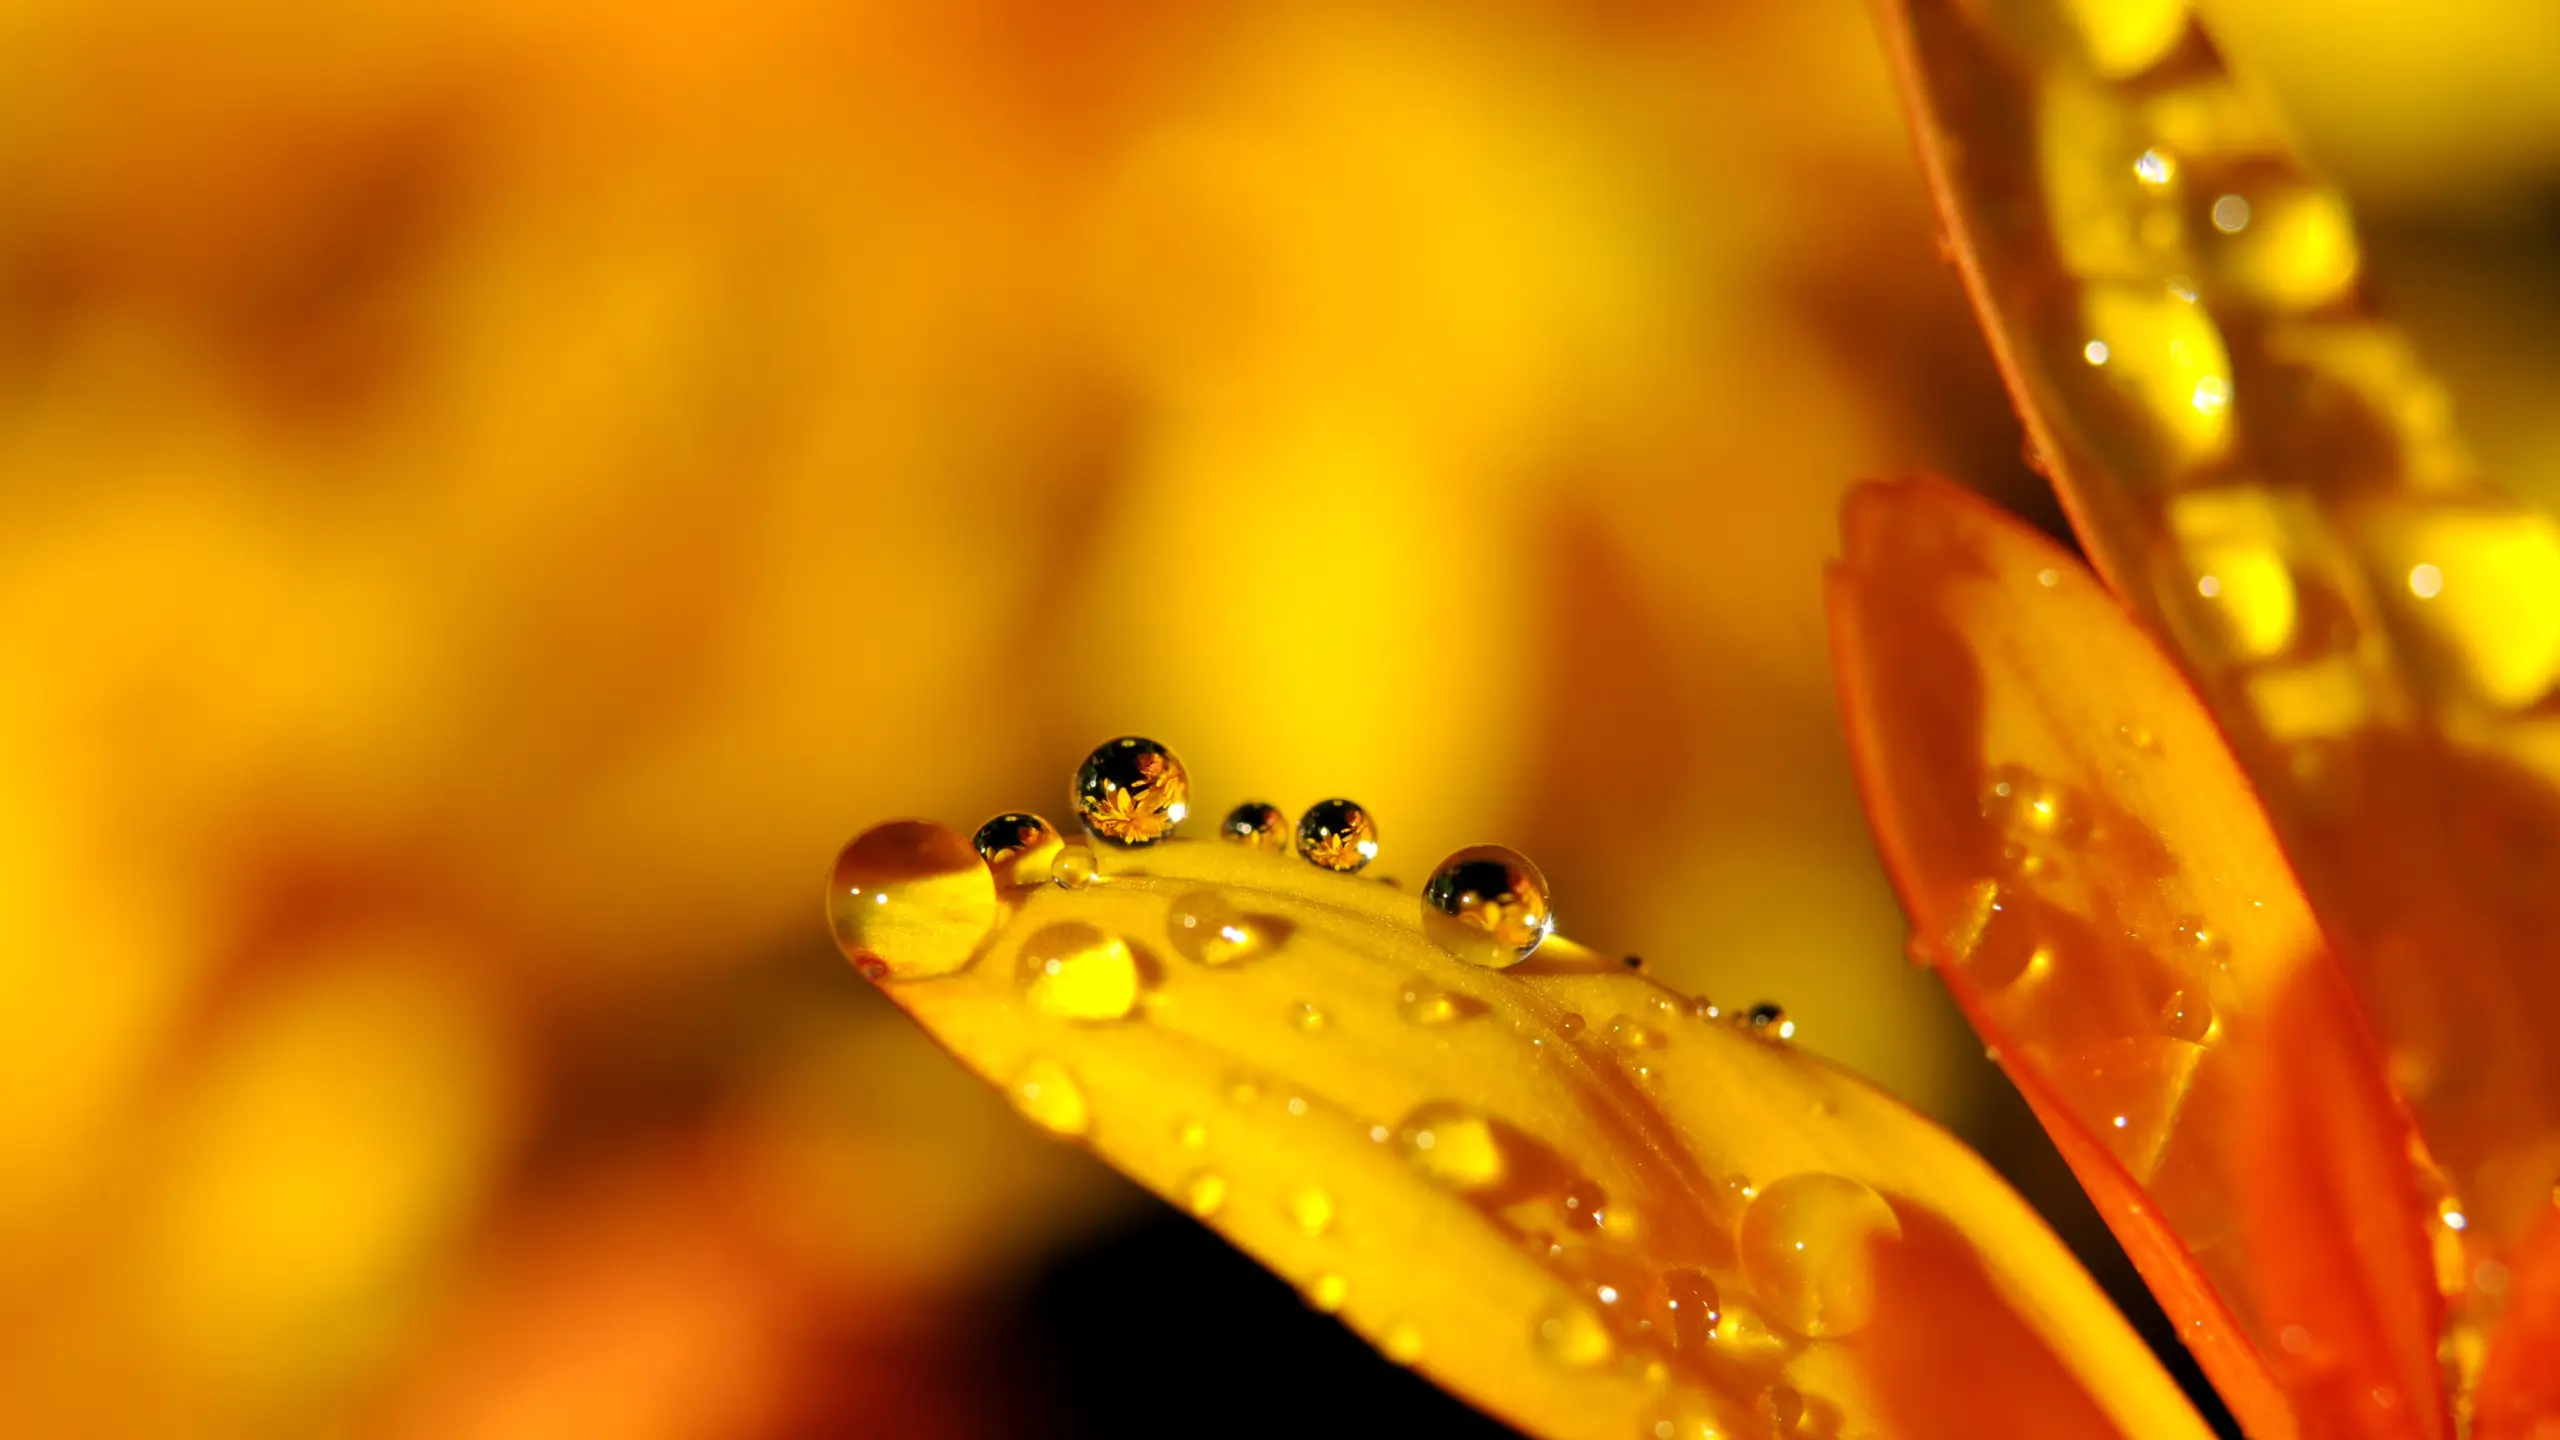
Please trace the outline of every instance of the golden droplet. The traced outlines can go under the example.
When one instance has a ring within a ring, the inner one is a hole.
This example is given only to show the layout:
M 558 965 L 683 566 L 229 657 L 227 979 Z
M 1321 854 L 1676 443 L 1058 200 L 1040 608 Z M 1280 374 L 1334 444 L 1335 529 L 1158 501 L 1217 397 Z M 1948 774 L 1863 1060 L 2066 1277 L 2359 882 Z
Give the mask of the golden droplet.
M 1380 1343 L 1380 1348 L 1385 1357 L 1399 1365 L 1410 1366 L 1419 1362 L 1424 1353 L 1425 1343 L 1421 1330 L 1410 1322 L 1397 1322 L 1390 1327 Z
M 1678 1350 L 1695 1354 L 1712 1342 L 1720 1317 L 1720 1297 L 1711 1279 L 1694 1269 L 1676 1269 L 1663 1275 L 1661 1301 L 1667 1322 L 1665 1326 Z
M 1588 1180 L 1577 1180 L 1565 1186 L 1558 1199 L 1558 1205 L 1563 1214 L 1564 1229 L 1585 1232 L 1600 1228 L 1606 1221 L 1607 1193 L 1595 1183 Z
M 1141 986 L 1139 966 L 1123 938 L 1082 922 L 1066 921 L 1046 926 L 1023 943 L 1017 964 L 1017 980 L 1037 1010 L 1054 1018 L 1090 1022 L 1124 1019 L 1135 1006 Z
M 1511 1169 L 1504 1140 L 1493 1124 L 1481 1114 L 1450 1101 L 1427 1102 L 1410 1113 L 1396 1130 L 1405 1153 L 1425 1175 L 1462 1193 L 1501 1189 Z
M 1193 1215 L 1202 1218 L 1210 1217 L 1223 1208 L 1229 1193 L 1228 1183 L 1223 1176 L 1213 1171 L 1204 1171 L 1193 1174 L 1184 1186 L 1185 1203 Z
M 1335 1218 L 1335 1204 L 1329 1192 L 1318 1186 L 1306 1186 L 1293 1192 L 1286 1203 L 1288 1213 L 1301 1232 L 1310 1237 L 1320 1236 L 1330 1230 Z
M 1188 775 L 1180 760 L 1162 744 L 1142 737 L 1122 736 L 1097 747 L 1077 770 L 1070 799 L 1084 828 L 1099 841 L 1126 847 L 1146 846 L 1170 837 L 1187 815 Z
M 1465 1017 L 1466 1007 L 1460 997 L 1417 980 L 1408 983 L 1400 989 L 1398 1001 L 1399 1013 L 1409 1022 L 1426 1028 L 1445 1026 Z
M 1087 890 L 1099 877 L 1093 854 L 1089 848 L 1081 844 L 1065 844 L 1054 857 L 1051 866 L 1051 880 L 1060 888 L 1075 891 Z
M 1355 872 L 1367 865 L 1378 853 L 1377 826 L 1367 809 L 1348 799 L 1335 798 L 1318 802 L 1301 816 L 1296 833 L 1297 847 L 1304 857 L 1320 867 L 1341 872 Z
M 973 839 L 974 848 L 1001 883 L 1009 885 L 1035 885 L 1051 878 L 1056 859 L 1064 843 L 1057 830 L 1037 814 L 1014 812 L 996 816 L 980 827 Z
M 1422 890 L 1426 930 L 1437 943 L 1462 959 L 1498 968 L 1518 963 L 1533 954 L 1551 933 L 1554 920 L 1545 876 L 1524 856 L 1503 846 L 1480 845 L 1458 850 L 1437 865 Z
M 1034 1057 L 1021 1067 L 1008 1087 L 1007 1094 L 1018 1111 L 1038 1127 L 1063 1137 L 1080 1137 L 1088 1133 L 1091 1123 L 1090 1107 L 1081 1086 L 1061 1063 L 1045 1057 Z
M 1305 1302 L 1313 1309 L 1326 1314 L 1337 1313 L 1347 1299 L 1348 1287 L 1346 1278 L 1336 1272 L 1324 1272 L 1315 1277 L 1304 1290 Z
M 1796 1032 L 1795 1023 L 1785 1015 L 1783 1008 L 1774 1002 L 1762 1002 L 1752 1006 L 1738 1018 L 1750 1033 L 1772 1040 L 1791 1040 Z
M 1284 852 L 1289 846 L 1290 828 L 1286 815 L 1277 806 L 1261 801 L 1246 801 L 1233 808 L 1220 823 L 1219 836 L 1223 840 L 1257 850 Z
M 1746 1208 L 1736 1229 L 1736 1248 L 1745 1279 L 1761 1308 L 1785 1327 L 1809 1338 L 1853 1333 L 1873 1319 L 1877 1301 L 1873 1247 L 1901 1239 L 1900 1221 L 1880 1195 L 1859 1181 L 1835 1174 L 1805 1171 L 1770 1183 Z
M 1172 947 L 1185 958 L 1201 965 L 1225 965 L 1255 958 L 1264 951 L 1264 935 L 1215 887 L 1203 886 L 1187 890 L 1175 897 L 1168 911 L 1167 932 Z
M 1292 1008 L 1290 1013 L 1293 1024 L 1303 1032 L 1312 1034 L 1323 1030 L 1328 1022 L 1327 1014 L 1319 1007 L 1309 1002 L 1301 1002 Z
M 865 977 L 875 981 L 943 976 L 964 967 L 997 919 L 995 880 L 975 850 L 955 832 L 932 822 L 909 820 L 874 825 L 845 846 L 836 858 L 828 887 L 827 912 L 837 945 Z

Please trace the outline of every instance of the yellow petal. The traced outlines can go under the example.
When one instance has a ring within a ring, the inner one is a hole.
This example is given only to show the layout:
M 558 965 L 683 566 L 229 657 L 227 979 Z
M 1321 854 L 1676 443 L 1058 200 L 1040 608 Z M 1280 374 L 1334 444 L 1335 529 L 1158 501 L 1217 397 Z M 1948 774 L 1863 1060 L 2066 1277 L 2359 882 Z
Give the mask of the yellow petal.
M 2551 963 L 2560 926 L 2560 704 L 2560 526 L 2484 484 L 2452 427 L 2446 393 L 2364 301 L 2359 250 L 2342 199 L 2294 155 L 2282 129 L 2186 27 L 2133 73 L 2013 42 L 2085 8 L 2038 0 L 1994 6 L 2009 24 L 1981 24 L 1977 0 L 1904 0 L 1887 8 L 1919 139 L 1959 261 L 2031 436 L 2099 573 L 2170 644 L 2253 782 L 2360 999 L 2466 1225 L 2453 1246 L 2456 1270 L 2504 1255 L 2541 1215 L 2560 1156 L 2560 966 Z M 2464 1286 L 2455 1322 L 2487 1325 L 2499 1300 Z
M 1861 489 L 1846 511 L 1845 559 L 1832 575 L 1834 650 L 1850 738 L 1877 838 L 1930 960 L 2039 1114 L 2242 1423 L 2257 1437 L 2439 1434 L 2436 1344 L 2440 1311 L 2410 1152 L 2415 1135 L 2384 1081 L 2381 1062 L 2267 823 L 2214 725 L 2168 660 L 2074 558 L 2012 516 L 1951 485 L 1915 482 Z
M 1892 1100 L 1782 1042 L 1559 938 L 1508 971 L 1468 962 L 1432 942 L 1413 892 L 1243 846 L 1181 840 L 1103 856 L 1095 879 L 1004 889 L 999 917 L 959 972 L 926 979 L 873 963 L 887 993 L 1042 1128 L 1077 1141 L 1219 1230 L 1385 1352 L 1516 1425 L 1549 1437 L 1760 1436 L 1777 1422 L 1831 1433 L 2200 1436 L 2200 1423 L 2155 1362 L 2037 1217 L 1963 1146 Z M 1051 967 L 1061 926 L 1117 946 L 1137 986 L 1126 1012 L 1060 1001 Z M 1949 1374 L 1999 1376 L 2002 1383 L 1949 1387 Z M 1244 938 L 1204 950 L 1203 925 Z

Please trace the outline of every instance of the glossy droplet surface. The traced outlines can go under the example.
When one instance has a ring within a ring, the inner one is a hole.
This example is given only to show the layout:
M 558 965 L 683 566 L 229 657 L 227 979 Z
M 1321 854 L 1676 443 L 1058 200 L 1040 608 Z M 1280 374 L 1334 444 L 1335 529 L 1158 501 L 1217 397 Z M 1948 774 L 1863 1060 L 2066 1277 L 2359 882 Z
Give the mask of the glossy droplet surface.
M 1322 1313 L 1329 1314 L 1338 1312 L 1348 1297 L 1349 1286 L 1346 1278 L 1337 1273 L 1328 1272 L 1317 1275 L 1304 1290 L 1305 1301 L 1310 1307 Z
M 1067 921 L 1047 926 L 1024 941 L 1017 963 L 1017 979 L 1036 1009 L 1055 1018 L 1083 1021 L 1105 1021 L 1125 1018 L 1135 1006 L 1142 982 L 1137 961 L 1123 938 L 1082 922 Z
M 1447 951 L 1472 962 L 1501 968 L 1529 958 L 1550 935 L 1554 922 L 1548 887 L 1543 874 L 1524 856 L 1503 846 L 1479 845 L 1456 851 L 1434 868 L 1422 891 L 1426 931 Z
M 1259 850 L 1278 852 L 1287 850 L 1290 837 L 1290 825 L 1285 813 L 1276 806 L 1264 801 L 1245 801 L 1231 809 L 1220 824 L 1219 837 L 1223 840 Z
M 1062 837 L 1043 817 L 1025 812 L 1011 812 L 989 819 L 973 836 L 973 846 L 1002 885 L 1034 885 L 1052 877 L 1052 867 L 1063 845 Z
M 1490 1191 L 1504 1186 L 1510 1167 L 1503 1138 L 1488 1118 L 1453 1102 L 1431 1102 L 1415 1109 L 1397 1128 L 1398 1141 L 1417 1168 L 1437 1182 L 1463 1192 Z
M 1122 736 L 1095 748 L 1075 773 L 1071 797 L 1081 824 L 1098 840 L 1125 847 L 1147 846 L 1171 836 L 1188 813 L 1189 775 L 1177 757 L 1162 744 L 1142 737 Z
M 1204 886 L 1190 889 L 1175 897 L 1167 914 L 1167 937 L 1176 952 L 1194 963 L 1216 966 L 1252 959 L 1265 949 L 1265 936 L 1218 888 Z
M 1185 1205 L 1194 1216 L 1202 1218 L 1213 1216 L 1224 1207 L 1229 1193 L 1229 1184 L 1223 1176 L 1213 1171 L 1201 1171 L 1193 1174 L 1185 1184 L 1183 1193 Z
M 1086 1136 L 1091 1126 L 1091 1110 L 1084 1091 L 1064 1065 L 1045 1057 L 1036 1057 L 1023 1064 L 1007 1087 L 1007 1095 L 1017 1110 L 1035 1125 L 1053 1134 L 1068 1137 Z
M 889 821 L 864 831 L 839 852 L 830 877 L 827 906 L 831 930 L 840 949 L 868 979 L 912 979 L 948 974 L 966 965 L 997 917 L 995 880 L 973 847 L 955 832 L 927 821 Z
M 1348 799 L 1336 798 L 1317 802 L 1300 817 L 1296 832 L 1297 847 L 1304 857 L 1320 867 L 1341 872 L 1356 872 L 1374 859 L 1378 851 L 1377 826 L 1367 809 Z
M 1808 1171 L 1782 1178 L 1763 1187 L 1745 1210 L 1736 1230 L 1736 1248 L 1747 1285 L 1768 1316 L 1796 1333 L 1811 1337 L 1839 1336 L 1859 1330 L 1874 1316 L 1877 1301 L 1873 1247 L 1900 1241 L 1901 1227 L 1890 1206 L 1871 1188 L 1846 1176 Z
M 1693 1354 L 1703 1349 L 1711 1342 L 1720 1319 L 1720 1297 L 1712 1280 L 1697 1270 L 1676 1269 L 1663 1276 L 1663 1305 L 1669 1334 L 1676 1349 Z
M 1058 851 L 1052 861 L 1050 873 L 1053 883 L 1063 889 L 1080 891 L 1092 885 L 1099 876 L 1092 851 L 1080 844 L 1066 844 Z
M 1451 1024 L 1463 1018 L 1467 1012 L 1462 998 L 1442 989 L 1418 981 L 1409 983 L 1400 988 L 1398 999 L 1398 1013 L 1409 1023 L 1426 1027 L 1436 1027 Z
M 1795 1032 L 1795 1023 L 1786 1016 L 1782 1007 L 1774 1002 L 1762 1002 L 1752 1006 L 1738 1018 L 1746 1029 L 1765 1038 L 1781 1040 L 1791 1039 Z

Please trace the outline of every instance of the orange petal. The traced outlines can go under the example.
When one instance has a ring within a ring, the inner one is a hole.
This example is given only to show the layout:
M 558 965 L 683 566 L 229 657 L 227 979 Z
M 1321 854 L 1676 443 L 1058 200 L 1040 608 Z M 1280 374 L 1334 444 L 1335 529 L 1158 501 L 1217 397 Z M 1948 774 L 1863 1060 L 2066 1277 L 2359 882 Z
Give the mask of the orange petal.
M 2507 1300 L 2506 1312 L 2486 1350 L 2472 1434 L 2479 1440 L 2551 1440 L 2560 1434 L 2560 1206 L 2546 1207 L 2525 1243 L 2515 1248 L 2508 1261 L 2479 1261 L 2469 1283 L 2501 1294 Z
M 2281 128 L 2232 78 L 2180 0 L 1903 0 L 1887 9 L 1918 136 L 1960 264 L 2031 436 L 2100 572 L 2172 645 L 2255 785 L 2389 1057 L 2391 1073 L 2468 1223 L 2448 1269 L 2461 1274 L 2523 1239 L 2560 1168 L 2560 964 L 2553 963 L 2560 926 L 2560 716 L 2560 525 L 2484 485 L 2453 429 L 2444 390 L 2365 302 L 2358 243 L 2341 198 L 2293 155 Z M 2498 1298 L 2464 1286 L 2456 1322 L 2476 1329 L 2494 1317 Z
M 940 909 L 975 942 L 969 963 L 939 978 L 901 978 L 900 958 L 847 944 L 893 999 L 1042 1127 L 1080 1143 L 1213 1226 L 1381 1349 L 1513 1424 L 1552 1437 L 1767 1435 L 1774 1423 L 1829 1434 L 2194 1437 L 2204 1430 L 2181 1395 L 2042 1222 L 1963 1146 L 1896 1102 L 1787 1044 L 1559 938 L 1506 971 L 1441 948 L 1413 892 L 1235 844 L 1176 841 L 1101 855 L 1097 878 L 1067 863 L 1064 884 L 1002 885 L 991 921 L 954 895 L 989 878 L 919 877 L 914 913 Z M 880 935 L 909 948 L 913 931 L 885 920 Z M 1949 1386 L 1955 1374 L 1999 1377 L 1999 1384 Z
M 2266 821 L 2214 724 L 2168 660 L 2071 555 L 1976 496 L 1934 481 L 1861 489 L 1845 514 L 1845 561 L 1830 576 L 1835 661 L 1853 750 L 1879 844 L 1930 960 L 2044 1121 L 2243 1424 L 2255 1436 L 2438 1434 L 2437 1299 L 2408 1149 L 2413 1135 Z

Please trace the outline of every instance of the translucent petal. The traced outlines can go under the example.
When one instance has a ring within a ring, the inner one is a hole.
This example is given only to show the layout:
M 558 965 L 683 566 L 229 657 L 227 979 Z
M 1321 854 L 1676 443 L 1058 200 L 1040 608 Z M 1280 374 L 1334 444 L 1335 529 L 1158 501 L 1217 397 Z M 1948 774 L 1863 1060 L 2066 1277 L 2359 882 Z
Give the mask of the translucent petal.
M 1917 944 L 2028 1097 L 2243 1424 L 2257 1437 L 2439 1434 L 2438 1305 L 2408 1122 L 2265 818 L 2215 726 L 2168 659 L 2077 560 L 2012 517 L 1952 485 L 1909 482 L 1858 491 L 1846 512 L 1845 560 L 1832 574 L 1834 652 L 1851 741 L 1880 848 L 1919 932 Z
M 941 978 L 883 979 L 884 991 L 1046 1129 L 1083 1144 L 1224 1233 L 1389 1355 L 1529 1432 L 1554 1437 L 1761 1436 L 1780 1423 L 1823 1434 L 2201 1436 L 2201 1425 L 2173 1385 L 2042 1222 L 1971 1153 L 1911 1111 L 1843 1073 L 1560 938 L 1508 971 L 1472 964 L 1432 943 L 1412 892 L 1241 846 L 1179 840 L 1105 860 L 1093 884 L 1008 889 L 997 925 L 967 967 Z M 1139 997 L 1124 1018 L 1100 1019 L 1039 1003 L 1045 960 L 1024 969 L 1025 946 L 1067 923 L 1119 939 L 1138 967 Z M 1211 965 L 1188 958 L 1175 930 L 1205 914 L 1254 941 L 1244 958 Z M 1955 1373 L 2001 1376 L 2001 1385 L 1947 1386 Z
M 2472 1432 L 2477 1440 L 2549 1440 L 2560 1429 L 2560 1354 L 2560 1203 L 2546 1209 L 2525 1242 L 2513 1250 L 2508 1261 L 2480 1260 L 2459 1281 L 2472 1290 L 2495 1292 L 2507 1304 L 2501 1322 L 2487 1346 Z M 2463 1337 L 2464 1343 L 2477 1345 L 2479 1337 Z
M 2360 251 L 2342 198 L 2312 172 L 2191 21 L 2132 71 L 2014 42 L 2083 10 L 2054 0 L 1985 7 L 1976 0 L 1900 0 L 1886 9 L 1918 136 L 1958 260 L 2032 440 L 2100 574 L 2169 642 L 2250 776 L 2363 1005 L 2466 1228 L 2455 1237 L 2462 1265 L 2502 1257 L 2538 1219 L 2560 1160 L 2560 882 L 2560 525 L 2484 484 L 2452 426 L 2446 393 L 2366 303 Z M 2463 1289 L 2453 1322 L 2475 1331 L 2493 1322 L 2499 1298 Z

